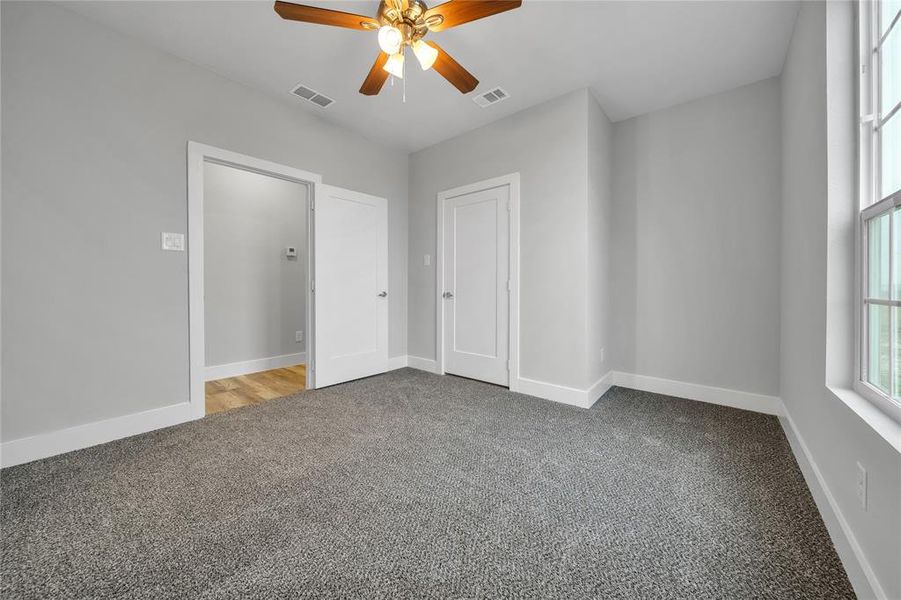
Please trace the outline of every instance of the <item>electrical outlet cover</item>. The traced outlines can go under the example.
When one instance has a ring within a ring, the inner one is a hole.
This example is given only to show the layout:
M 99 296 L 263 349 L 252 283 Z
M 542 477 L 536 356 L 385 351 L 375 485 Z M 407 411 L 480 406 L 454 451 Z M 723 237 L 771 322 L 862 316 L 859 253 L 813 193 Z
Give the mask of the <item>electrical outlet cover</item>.
M 856 492 L 861 507 L 865 512 L 867 509 L 867 473 L 865 468 L 859 463 L 856 463 L 857 471 Z

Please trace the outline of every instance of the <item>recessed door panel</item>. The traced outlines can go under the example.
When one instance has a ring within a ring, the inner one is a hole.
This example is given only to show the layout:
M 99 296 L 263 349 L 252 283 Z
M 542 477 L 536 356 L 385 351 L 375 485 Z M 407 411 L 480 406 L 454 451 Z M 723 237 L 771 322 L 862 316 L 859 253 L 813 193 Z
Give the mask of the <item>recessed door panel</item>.
M 477 202 L 459 204 L 453 207 L 453 222 L 450 230 L 454 232 L 454 302 L 448 304 L 454 314 L 453 351 L 496 359 L 498 353 L 498 311 L 494 309 L 498 305 L 497 236 L 498 196 L 492 195 Z

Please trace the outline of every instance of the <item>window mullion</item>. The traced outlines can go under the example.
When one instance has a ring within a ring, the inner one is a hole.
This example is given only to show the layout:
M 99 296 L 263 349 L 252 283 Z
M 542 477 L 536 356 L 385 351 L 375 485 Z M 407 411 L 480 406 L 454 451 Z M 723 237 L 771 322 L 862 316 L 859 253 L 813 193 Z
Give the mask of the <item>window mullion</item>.
M 873 204 L 862 211 L 861 212 L 862 219 L 866 222 L 884 213 L 894 207 L 901 197 L 901 190 Z
M 878 121 L 877 129 L 881 129 L 889 120 L 896 115 L 901 107 L 901 101 L 899 101 L 889 112 Z
M 888 300 L 868 297 L 864 299 L 864 303 L 870 305 L 868 304 L 883 306 L 897 307 L 901 307 L 901 301 L 897 300 Z
M 882 46 L 890 33 L 897 24 L 901 15 L 901 10 L 899 10 L 893 18 L 891 23 L 884 33 L 878 38 L 878 42 L 876 46 L 878 48 Z M 876 22 L 877 20 L 876 31 L 877 36 L 879 35 L 880 25 L 879 21 L 879 17 L 877 14 Z M 876 11 L 878 14 L 879 10 L 877 7 Z
M 883 131 L 879 126 L 882 113 L 882 53 L 880 48 L 873 56 L 873 84 L 871 88 L 873 92 L 872 106 L 876 116 L 876 126 L 873 133 L 874 150 L 873 155 L 874 159 L 873 166 L 874 177 L 873 182 L 873 196 L 871 201 L 881 200 L 882 188 L 882 139 Z M 879 8 L 875 8 L 877 15 L 877 36 L 878 34 L 878 20 Z
M 890 305 L 888 308 L 889 316 L 889 358 L 888 381 L 888 395 L 895 398 L 895 386 L 896 352 L 895 343 L 896 319 L 894 307 Z M 889 286 L 888 291 L 888 296 L 889 300 L 893 300 L 894 290 L 894 242 L 893 238 L 894 234 L 894 220 L 896 217 L 896 211 L 893 206 L 889 211 L 888 269 L 889 271 L 888 282 Z
M 875 198 L 875 188 L 873 187 L 875 138 L 878 118 L 874 111 L 873 94 L 875 83 L 878 73 L 874 70 L 876 50 L 872 44 L 877 24 L 875 17 L 876 8 L 872 4 L 860 2 L 858 8 L 861 26 L 860 66 L 858 78 L 859 84 L 858 93 L 861 121 L 859 127 L 859 166 L 861 174 L 859 184 L 859 208 L 863 209 L 859 220 L 861 247 L 861 276 L 860 293 L 863 300 L 860 304 L 860 333 L 859 337 L 860 365 L 859 379 L 864 382 L 869 382 L 870 359 L 870 328 L 869 315 L 870 309 L 865 299 L 869 296 L 869 227 L 866 213 Z
M 860 292 L 863 300 L 860 305 L 861 312 L 859 321 L 860 325 L 859 346 L 861 358 L 860 362 L 859 379 L 865 382 L 869 381 L 869 364 L 870 360 L 869 351 L 869 331 L 870 327 L 869 320 L 869 306 L 865 299 L 869 296 L 869 264 L 870 260 L 869 253 L 869 229 L 867 220 L 860 218 L 860 236 L 862 252 L 861 257 Z

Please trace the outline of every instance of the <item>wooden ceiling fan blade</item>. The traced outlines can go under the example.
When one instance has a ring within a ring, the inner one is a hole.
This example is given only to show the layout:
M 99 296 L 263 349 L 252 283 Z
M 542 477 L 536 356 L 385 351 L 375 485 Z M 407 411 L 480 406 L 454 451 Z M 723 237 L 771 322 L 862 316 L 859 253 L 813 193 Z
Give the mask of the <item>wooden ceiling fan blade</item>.
M 366 95 L 377 95 L 381 89 L 390 74 L 383 69 L 390 55 L 380 52 L 362 85 L 360 89 L 360 93 Z
M 284 19 L 362 30 L 378 29 L 379 25 L 377 21 L 370 17 L 311 6 L 297 4 L 276 0 L 274 7 L 275 12 Z
M 430 30 L 436 32 L 445 30 L 455 26 L 521 7 L 522 0 L 450 0 L 426 11 L 425 18 L 428 23 L 430 17 L 440 15 L 444 20 L 440 23 L 428 26 Z
M 432 67 L 441 75 L 457 88 L 460 92 L 465 94 L 474 90 L 477 86 L 479 81 L 439 46 L 435 42 L 427 41 L 426 43 L 433 48 L 438 51 L 438 55 Z

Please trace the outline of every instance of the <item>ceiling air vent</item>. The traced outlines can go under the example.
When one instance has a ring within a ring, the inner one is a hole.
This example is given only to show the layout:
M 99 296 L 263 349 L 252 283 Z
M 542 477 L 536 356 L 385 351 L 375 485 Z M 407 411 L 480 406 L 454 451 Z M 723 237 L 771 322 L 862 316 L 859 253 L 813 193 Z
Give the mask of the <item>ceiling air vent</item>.
M 495 104 L 508 98 L 509 94 L 503 89 L 498 87 L 490 91 L 473 97 L 474 102 L 483 108 L 493 104 Z
M 297 85 L 291 92 L 292 94 L 311 102 L 322 108 L 327 107 L 332 104 L 334 100 L 307 87 L 302 85 Z
M 310 101 L 324 108 L 330 105 L 334 100 L 325 96 L 320 94 L 317 94 L 311 98 Z

